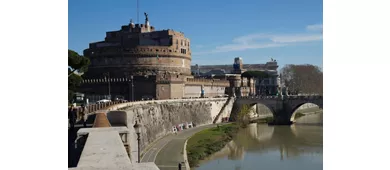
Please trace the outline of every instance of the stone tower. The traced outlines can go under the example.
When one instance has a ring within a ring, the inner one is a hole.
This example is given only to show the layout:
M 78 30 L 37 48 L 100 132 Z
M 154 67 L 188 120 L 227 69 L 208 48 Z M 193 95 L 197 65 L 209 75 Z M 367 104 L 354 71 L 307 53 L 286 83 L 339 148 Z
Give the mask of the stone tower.
M 246 71 L 243 69 L 243 61 L 241 57 L 236 57 L 234 60 L 233 69 L 234 67 L 233 72 L 235 74 L 241 74 Z

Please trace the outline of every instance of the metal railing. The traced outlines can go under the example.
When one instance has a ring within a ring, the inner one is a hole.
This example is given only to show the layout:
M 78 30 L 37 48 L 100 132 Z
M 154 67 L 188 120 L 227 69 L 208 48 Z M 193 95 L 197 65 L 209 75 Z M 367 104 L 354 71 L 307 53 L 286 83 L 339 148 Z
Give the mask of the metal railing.
M 320 95 L 313 94 L 309 95 L 283 95 L 283 98 L 292 99 L 308 99 L 306 98 L 313 99 L 320 99 L 324 96 Z M 273 99 L 282 98 L 282 96 L 262 96 L 259 95 L 255 96 L 242 96 L 237 98 L 246 99 Z
M 104 109 L 111 106 L 122 103 L 126 103 L 128 101 L 116 101 L 112 102 L 108 102 L 95 104 L 91 104 L 87 106 L 86 105 L 87 112 L 86 114 L 92 113 L 97 111 L 100 110 Z M 82 108 L 80 107 L 76 107 L 76 112 L 77 118 L 80 118 L 81 112 L 82 112 Z

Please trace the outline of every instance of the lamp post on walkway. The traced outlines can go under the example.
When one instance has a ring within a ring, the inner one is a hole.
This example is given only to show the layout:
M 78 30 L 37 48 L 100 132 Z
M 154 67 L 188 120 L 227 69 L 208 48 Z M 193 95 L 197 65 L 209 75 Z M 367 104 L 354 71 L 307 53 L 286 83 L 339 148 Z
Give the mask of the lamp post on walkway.
M 110 76 L 109 72 L 105 72 L 107 73 L 104 73 L 104 75 L 108 82 L 108 92 L 109 100 L 111 100 L 111 96 L 110 81 Z
M 137 135 L 138 147 L 138 163 L 140 163 L 140 151 L 141 153 L 140 148 L 140 131 L 141 125 L 136 121 L 134 126 L 133 126 L 135 130 Z
M 134 79 L 133 75 L 129 75 L 131 74 L 127 72 L 125 72 L 125 77 L 130 80 L 129 85 L 129 100 L 132 101 L 134 101 L 134 85 L 133 81 Z M 130 91 L 131 88 L 131 93 Z M 131 85 L 130 83 L 131 81 Z M 130 99 L 131 96 L 131 100 Z
M 131 78 L 132 95 L 132 101 L 134 101 L 134 83 L 133 82 L 134 78 L 132 74 L 130 78 Z

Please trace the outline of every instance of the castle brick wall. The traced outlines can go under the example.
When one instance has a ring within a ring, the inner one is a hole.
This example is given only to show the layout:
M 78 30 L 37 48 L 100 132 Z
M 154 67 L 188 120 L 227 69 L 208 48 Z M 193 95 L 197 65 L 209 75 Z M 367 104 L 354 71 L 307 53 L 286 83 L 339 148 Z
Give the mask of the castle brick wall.
M 170 90 L 171 94 L 170 98 L 173 99 L 179 99 L 183 97 L 184 91 L 184 84 L 170 84 Z
M 157 84 L 156 87 L 156 99 L 160 100 L 165 99 L 170 99 L 171 95 L 170 97 L 171 91 L 170 84 L 166 83 L 168 84 Z

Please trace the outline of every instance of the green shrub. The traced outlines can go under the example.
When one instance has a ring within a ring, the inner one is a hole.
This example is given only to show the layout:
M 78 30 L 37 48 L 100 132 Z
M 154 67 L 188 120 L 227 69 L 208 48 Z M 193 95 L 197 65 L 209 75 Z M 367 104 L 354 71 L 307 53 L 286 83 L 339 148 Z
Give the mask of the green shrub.
M 305 115 L 305 114 L 300 113 L 302 112 L 298 112 L 296 113 L 294 118 L 297 119 Z
M 237 119 L 236 119 L 238 124 L 239 124 L 240 127 L 245 128 L 250 122 L 250 120 L 249 113 L 253 111 L 253 110 L 250 106 L 245 104 L 246 105 L 242 105 L 241 109 L 237 115 Z

